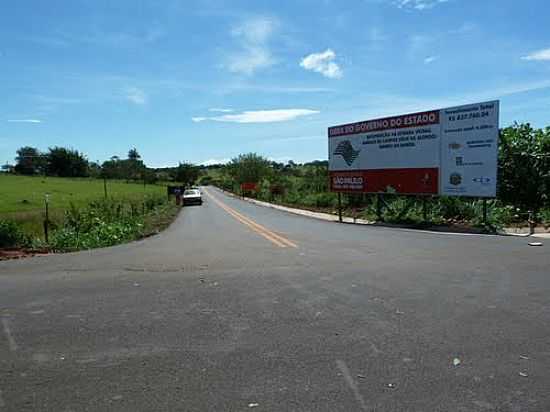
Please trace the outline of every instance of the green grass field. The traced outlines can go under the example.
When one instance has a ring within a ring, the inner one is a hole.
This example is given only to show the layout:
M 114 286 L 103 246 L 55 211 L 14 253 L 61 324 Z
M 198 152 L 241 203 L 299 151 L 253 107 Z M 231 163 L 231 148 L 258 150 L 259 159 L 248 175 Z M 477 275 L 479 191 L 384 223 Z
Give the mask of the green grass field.
M 62 219 L 64 211 L 72 204 L 78 207 L 83 206 L 94 200 L 104 198 L 103 180 L 84 178 L 63 178 L 35 176 L 19 176 L 0 173 L 0 219 L 12 219 L 19 222 L 27 233 L 36 236 L 40 236 L 42 232 L 42 224 L 44 213 L 45 195 L 49 194 L 50 219 L 54 224 Z M 141 200 L 147 195 L 162 195 L 166 194 L 166 187 L 159 185 L 147 185 L 107 180 L 107 187 L 108 196 L 118 199 Z

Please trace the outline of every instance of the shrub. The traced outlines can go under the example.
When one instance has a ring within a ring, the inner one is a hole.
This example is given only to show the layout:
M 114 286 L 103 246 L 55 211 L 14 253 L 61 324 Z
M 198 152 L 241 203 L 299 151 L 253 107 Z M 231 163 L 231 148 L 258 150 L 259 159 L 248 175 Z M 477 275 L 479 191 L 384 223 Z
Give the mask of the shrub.
M 298 201 L 305 206 L 314 207 L 326 208 L 329 207 L 337 207 L 337 195 L 333 193 L 327 193 L 311 193 L 306 195 Z
M 94 226 L 88 231 L 84 232 L 80 232 L 71 227 L 67 227 L 55 232 L 51 242 L 51 247 L 56 250 L 72 250 L 87 249 L 110 246 L 135 239 L 139 235 L 142 224 L 138 223 L 107 223 L 97 218 Z
M 0 220 L 0 247 L 12 247 L 25 246 L 29 244 L 30 240 L 23 232 L 16 222 L 8 220 Z
M 129 201 L 119 201 L 111 199 L 107 199 L 91 202 L 86 208 L 78 208 L 72 205 L 65 213 L 63 225 L 60 229 L 54 232 L 50 242 L 52 248 L 59 251 L 87 249 L 110 246 L 139 238 L 143 233 L 145 217 L 155 211 L 162 205 L 166 204 L 166 198 L 162 196 L 147 197 L 143 202 Z

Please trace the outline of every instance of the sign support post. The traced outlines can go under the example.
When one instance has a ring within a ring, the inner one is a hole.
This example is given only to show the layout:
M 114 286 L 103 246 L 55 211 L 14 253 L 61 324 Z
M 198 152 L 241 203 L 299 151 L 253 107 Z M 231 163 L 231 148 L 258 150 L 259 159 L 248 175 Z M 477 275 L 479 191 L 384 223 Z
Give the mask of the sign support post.
M 342 211 L 342 207 L 341 192 L 338 192 L 338 208 L 339 222 L 341 223 L 343 222 Z
M 422 196 L 422 206 L 423 220 L 425 224 L 428 221 L 427 216 L 427 198 L 426 196 Z
M 378 193 L 376 199 L 377 199 L 376 204 L 377 221 L 382 221 L 382 194 Z
M 483 200 L 483 221 L 484 227 L 487 227 L 487 201 L 485 197 Z

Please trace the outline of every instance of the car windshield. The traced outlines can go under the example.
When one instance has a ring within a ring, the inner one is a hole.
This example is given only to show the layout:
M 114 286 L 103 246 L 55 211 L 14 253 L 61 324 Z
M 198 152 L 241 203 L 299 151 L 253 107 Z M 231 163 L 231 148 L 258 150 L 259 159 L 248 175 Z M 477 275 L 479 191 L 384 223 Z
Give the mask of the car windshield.
M 187 190 L 184 192 L 184 196 L 193 195 L 198 195 L 200 194 L 198 190 Z

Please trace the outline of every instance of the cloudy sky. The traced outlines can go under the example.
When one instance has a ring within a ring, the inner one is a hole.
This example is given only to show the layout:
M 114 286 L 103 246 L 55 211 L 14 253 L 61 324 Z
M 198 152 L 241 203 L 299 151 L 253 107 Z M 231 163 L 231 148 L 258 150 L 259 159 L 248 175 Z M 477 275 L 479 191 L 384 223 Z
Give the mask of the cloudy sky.
M 251 150 L 277 160 L 307 161 L 327 158 L 326 128 L 330 125 L 471 102 L 501 99 L 501 127 L 517 122 L 529 122 L 538 127 L 550 125 L 550 3 L 546 0 L 303 0 L 251 1 L 195 0 L 19 0 L 4 3 L 0 17 L 0 162 L 12 161 L 18 147 L 29 144 L 44 150 L 53 145 L 69 146 L 87 153 L 90 160 L 104 160 L 113 155 L 125 156 L 129 147 L 136 146 L 149 166 L 165 166 L 186 160 L 198 163 L 222 161 Z

